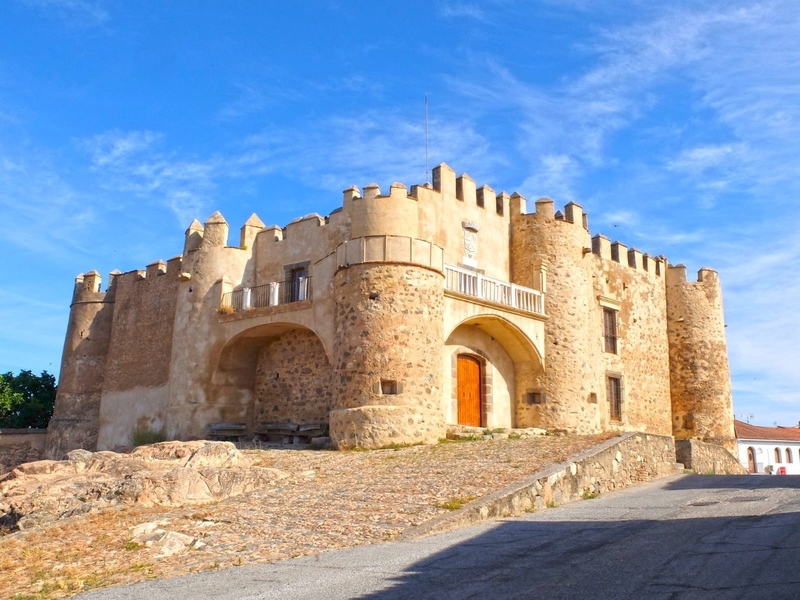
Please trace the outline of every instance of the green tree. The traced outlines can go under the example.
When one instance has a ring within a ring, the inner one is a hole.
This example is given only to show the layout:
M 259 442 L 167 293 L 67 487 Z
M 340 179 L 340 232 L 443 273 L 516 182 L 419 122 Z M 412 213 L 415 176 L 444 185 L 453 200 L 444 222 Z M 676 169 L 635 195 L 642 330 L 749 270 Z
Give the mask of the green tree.
M 15 376 L 11 371 L 0 376 L 0 428 L 46 428 L 53 411 L 57 388 L 54 376 L 45 371 L 38 376 L 28 370 L 22 370 Z

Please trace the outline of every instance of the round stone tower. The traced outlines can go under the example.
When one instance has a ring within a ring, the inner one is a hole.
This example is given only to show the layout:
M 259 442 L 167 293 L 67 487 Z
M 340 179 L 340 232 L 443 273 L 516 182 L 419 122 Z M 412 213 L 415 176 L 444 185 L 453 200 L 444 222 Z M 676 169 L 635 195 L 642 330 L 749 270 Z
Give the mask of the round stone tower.
M 700 269 L 697 282 L 686 282 L 686 266 L 676 265 L 668 268 L 666 277 L 671 396 L 673 416 L 673 435 L 677 440 L 693 438 L 735 449 L 731 385 L 724 328 L 724 321 L 721 289 L 717 272 L 707 268 Z
M 339 447 L 380 447 L 392 444 L 432 443 L 445 436 L 444 417 L 441 405 L 442 363 L 438 350 L 443 343 L 443 275 L 435 270 L 407 264 L 367 263 L 339 267 L 334 279 L 335 299 L 334 374 L 337 402 L 330 416 L 330 435 Z
M 63 353 L 54 414 L 49 423 L 44 458 L 59 459 L 69 451 L 80 448 L 92 450 L 96 448 L 99 424 L 100 401 L 111 334 L 114 304 L 114 279 L 110 281 L 109 292 L 100 292 L 101 277 L 96 270 L 77 276 L 70 312 L 67 332 Z
M 550 429 L 586 433 L 597 431 L 599 423 L 596 385 L 592 378 L 594 364 L 600 348 L 600 333 L 592 330 L 592 314 L 589 302 L 594 297 L 590 264 L 591 240 L 581 207 L 573 203 L 566 205 L 564 215 L 555 215 L 552 200 L 544 198 L 537 201 L 535 213 L 514 215 L 511 230 L 511 249 L 512 281 L 530 287 L 536 287 L 536 275 L 545 263 L 547 272 L 545 309 L 548 319 L 545 325 L 545 369 L 540 378 L 538 393 L 539 403 L 529 405 L 525 424 Z

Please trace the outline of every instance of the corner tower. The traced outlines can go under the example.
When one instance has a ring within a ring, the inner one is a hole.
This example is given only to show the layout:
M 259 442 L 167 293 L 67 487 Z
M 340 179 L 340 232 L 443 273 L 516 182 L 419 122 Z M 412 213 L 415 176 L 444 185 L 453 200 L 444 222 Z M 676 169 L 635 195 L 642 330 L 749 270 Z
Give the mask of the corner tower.
M 108 292 L 100 292 L 101 278 L 98 272 L 93 270 L 76 278 L 61 366 L 54 414 L 49 423 L 46 441 L 45 458 L 59 459 L 69 451 L 80 448 L 94 450 L 97 443 L 101 394 L 105 375 L 105 368 L 111 336 L 114 306 L 115 273 L 112 273 Z
M 724 446 L 730 450 L 735 448 L 731 386 L 726 344 L 721 289 L 717 272 L 707 268 L 699 269 L 697 282 L 687 282 L 685 265 L 669 266 L 666 278 L 671 397 L 673 416 L 673 434 L 677 440 L 694 438 Z

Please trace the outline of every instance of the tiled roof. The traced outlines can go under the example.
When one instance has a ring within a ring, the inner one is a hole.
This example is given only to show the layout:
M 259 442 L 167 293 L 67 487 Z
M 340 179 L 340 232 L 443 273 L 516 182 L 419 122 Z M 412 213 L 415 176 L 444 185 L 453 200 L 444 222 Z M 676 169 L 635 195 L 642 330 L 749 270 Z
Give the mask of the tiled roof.
M 751 425 L 742 421 L 734 420 L 736 439 L 795 441 L 800 442 L 800 428 L 794 427 L 766 427 Z

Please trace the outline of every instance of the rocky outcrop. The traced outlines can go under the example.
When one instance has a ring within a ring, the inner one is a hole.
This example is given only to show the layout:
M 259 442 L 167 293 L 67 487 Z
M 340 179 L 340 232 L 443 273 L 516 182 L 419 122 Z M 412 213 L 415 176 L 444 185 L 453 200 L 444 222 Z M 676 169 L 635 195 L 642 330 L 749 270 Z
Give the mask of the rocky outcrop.
M 120 504 L 147 506 L 179 506 L 219 501 L 266 487 L 289 475 L 276 469 L 251 466 L 250 461 L 229 442 L 196 441 L 192 442 L 166 442 L 138 448 L 128 454 L 74 450 L 61 461 L 46 460 L 23 464 L 0 478 L 0 526 L 9 529 L 26 529 L 78 514 L 97 511 Z

